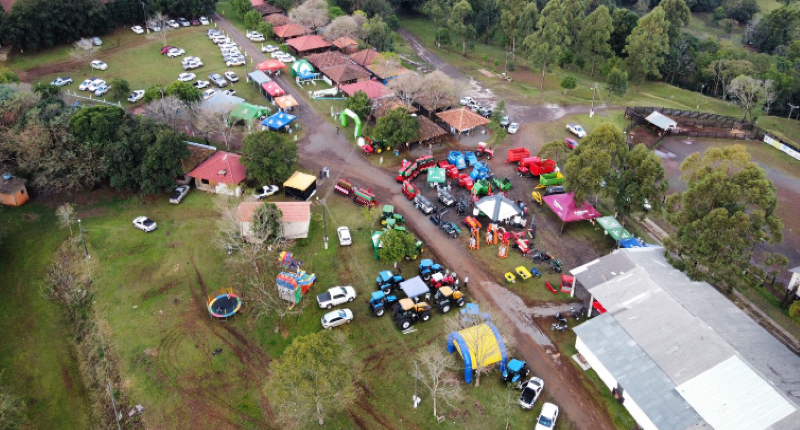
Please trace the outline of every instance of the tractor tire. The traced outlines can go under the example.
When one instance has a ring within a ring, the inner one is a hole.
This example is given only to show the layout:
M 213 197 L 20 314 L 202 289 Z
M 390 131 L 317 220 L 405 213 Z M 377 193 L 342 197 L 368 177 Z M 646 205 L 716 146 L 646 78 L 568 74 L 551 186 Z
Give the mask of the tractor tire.
M 491 155 L 487 155 L 487 160 L 491 160 L 492 156 Z
M 381 307 L 374 310 L 374 315 L 377 317 L 381 317 L 383 316 L 385 312 L 385 308 L 383 307 Z
M 405 320 L 401 320 L 398 324 L 398 327 L 402 330 L 406 330 L 411 327 L 412 323 L 410 319 L 403 319 Z
M 382 290 L 384 294 L 389 295 L 391 292 L 391 288 L 383 288 Z
M 432 275 L 429 273 L 422 276 L 423 281 L 428 282 L 431 278 Z
M 450 305 L 443 305 L 440 310 L 441 310 L 441 312 L 445 314 L 448 313 L 451 308 Z
M 375 149 L 375 153 L 379 154 L 382 153 L 383 149 L 379 147 Z
M 458 299 L 457 305 L 459 308 L 464 307 L 466 303 L 465 300 L 461 299 L 459 301 Z
M 422 312 L 420 319 L 424 322 L 428 321 L 431 317 L 431 316 L 430 312 L 424 312 L 423 314 Z
M 348 302 L 353 302 L 354 301 L 354 297 L 353 299 L 352 297 L 348 299 Z

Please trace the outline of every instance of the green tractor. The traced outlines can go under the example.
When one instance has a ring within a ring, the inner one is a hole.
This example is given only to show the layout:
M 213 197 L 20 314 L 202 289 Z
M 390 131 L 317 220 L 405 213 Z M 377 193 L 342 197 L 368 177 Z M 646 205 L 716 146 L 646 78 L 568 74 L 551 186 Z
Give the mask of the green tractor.
M 492 178 L 492 183 L 495 189 L 502 192 L 507 192 L 510 190 L 512 185 L 510 179 L 506 178 L 501 179 L 497 177 Z
M 394 206 L 386 204 L 383 207 L 381 219 L 381 224 L 389 228 L 395 225 L 402 224 L 405 222 L 405 218 L 400 214 L 394 212 Z
M 488 195 L 491 186 L 490 182 L 486 179 L 481 179 L 476 182 L 473 186 L 472 191 L 474 195 L 480 196 L 484 196 Z

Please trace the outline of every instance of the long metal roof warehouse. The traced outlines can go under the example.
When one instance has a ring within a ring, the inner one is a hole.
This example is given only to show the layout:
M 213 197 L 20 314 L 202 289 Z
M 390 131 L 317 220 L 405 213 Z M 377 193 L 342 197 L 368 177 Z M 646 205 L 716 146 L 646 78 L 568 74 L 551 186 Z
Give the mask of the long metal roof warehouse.
M 643 429 L 678 430 L 692 429 L 745 430 L 787 430 L 800 428 L 800 358 L 709 284 L 691 281 L 687 276 L 667 263 L 661 247 L 621 250 L 572 270 L 579 288 L 585 290 L 603 313 L 576 327 L 576 348 L 604 382 L 618 397 Z

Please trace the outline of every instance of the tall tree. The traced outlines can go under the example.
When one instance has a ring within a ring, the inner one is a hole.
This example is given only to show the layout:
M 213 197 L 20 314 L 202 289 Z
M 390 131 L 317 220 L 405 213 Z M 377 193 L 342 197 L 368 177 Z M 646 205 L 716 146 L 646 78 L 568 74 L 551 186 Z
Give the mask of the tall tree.
M 277 245 L 282 241 L 284 236 L 283 220 L 283 212 L 273 203 L 267 202 L 260 205 L 254 210 L 251 220 L 251 227 L 253 235 L 259 240 L 269 245 Z
M 353 39 L 358 35 L 359 25 L 353 17 L 346 15 L 335 18 L 326 29 L 326 31 L 332 41 L 343 37 Z
M 640 17 L 634 12 L 628 9 L 619 8 L 613 11 L 612 18 L 612 26 L 613 30 L 609 42 L 613 51 L 620 56 L 624 55 L 625 49 L 627 45 L 627 39 L 633 30 L 637 25 Z
M 674 43 L 677 39 L 681 28 L 689 23 L 691 13 L 684 0 L 661 0 L 659 5 L 664 11 L 666 20 L 669 24 L 668 32 L 669 42 Z
M 416 118 L 411 116 L 405 108 L 397 108 L 390 111 L 378 120 L 373 131 L 376 138 L 380 140 L 385 141 L 392 147 L 396 147 L 417 140 L 419 135 L 419 123 Z
M 537 26 L 538 30 L 525 39 L 525 44 L 528 48 L 532 62 L 536 65 L 541 66 L 542 74 L 540 89 L 544 91 L 544 86 L 545 74 L 548 66 L 559 60 L 563 50 L 562 46 L 569 46 L 571 42 L 569 33 L 564 15 L 559 0 L 550 0 L 542 11 Z
M 567 157 L 571 150 L 567 144 L 562 140 L 556 140 L 548 143 L 544 144 L 537 154 L 541 158 L 553 159 L 557 164 L 563 157 Z
M 567 30 L 569 34 L 571 43 L 573 46 L 579 44 L 579 36 L 585 17 L 585 6 L 582 0 L 562 0 L 562 8 Z
M 744 120 L 754 121 L 756 114 L 756 110 L 763 104 L 764 92 L 764 81 L 747 75 L 740 75 L 731 81 L 727 91 L 737 100 L 739 104 L 744 110 Z
M 471 6 L 467 0 L 462 0 L 453 6 L 452 12 L 448 23 L 448 27 L 452 34 L 462 44 L 462 55 L 466 56 L 468 44 L 472 43 L 476 36 L 476 31 L 472 23 L 472 19 L 473 11 Z
M 761 19 L 756 26 L 752 39 L 753 43 L 761 52 L 772 53 L 777 47 L 789 45 L 792 41 L 797 39 L 800 31 L 800 10 L 792 7 L 782 7 L 771 12 Z
M 126 98 L 131 92 L 130 85 L 127 80 L 120 78 L 115 78 L 110 82 L 111 90 L 113 97 L 117 100 L 122 100 Z
M 636 80 L 641 81 L 649 77 L 661 78 L 659 70 L 669 49 L 669 43 L 668 30 L 669 24 L 666 20 L 664 11 L 661 7 L 657 7 L 642 18 L 627 39 L 628 44 L 624 51 L 628 54 L 626 62 L 631 75 Z
M 663 242 L 668 250 L 683 258 L 686 263 L 682 266 L 693 279 L 713 278 L 721 284 L 730 288 L 748 282 L 742 275 L 748 268 L 754 245 L 761 243 L 775 244 L 782 240 L 782 223 L 776 213 L 778 201 L 773 183 L 767 178 L 764 170 L 752 161 L 744 146 L 738 144 L 707 150 L 704 154 L 694 153 L 681 164 L 681 179 L 688 183 L 685 191 L 669 195 L 666 200 L 667 219 L 677 230 Z
M 65 203 L 57 207 L 56 212 L 59 228 L 68 228 L 70 232 L 71 237 L 73 233 L 72 226 L 77 220 L 74 207 L 71 203 Z
M 75 61 L 87 67 L 90 67 L 90 62 L 95 59 L 96 52 L 99 48 L 94 45 L 91 39 L 87 38 L 83 38 L 73 43 L 73 47 L 69 52 L 70 57 Z
M 412 375 L 421 382 L 424 387 L 428 389 L 433 403 L 433 416 L 439 418 L 437 404 L 439 400 L 444 401 L 448 406 L 453 407 L 463 396 L 461 387 L 461 383 L 458 378 L 453 375 L 453 371 L 457 366 L 454 358 L 438 345 L 430 345 L 417 352 L 415 363 L 419 362 L 420 366 L 416 367 Z
M 180 161 L 189 157 L 189 151 L 187 146 L 184 142 L 185 136 L 180 135 L 166 128 L 161 128 L 157 133 L 154 140 L 150 142 L 142 158 L 139 170 L 139 187 L 145 194 L 158 194 L 172 189 L 175 184 L 175 178 L 183 173 Z
M 624 227 L 625 218 L 633 213 L 641 212 L 648 203 L 652 209 L 659 212 L 662 200 L 668 189 L 668 181 L 666 180 L 661 158 L 651 151 L 643 144 L 638 144 L 631 150 L 625 150 L 625 160 L 621 168 L 612 173 L 608 189 L 613 199 L 614 208 Z
M 324 26 L 330 22 L 330 18 L 328 12 L 328 3 L 324 0 L 306 0 L 304 3 L 289 11 L 289 16 L 303 26 L 307 27 L 313 31 Z
M 279 419 L 282 426 L 293 428 L 308 428 L 312 421 L 324 426 L 325 419 L 341 411 L 346 411 L 357 398 L 356 380 L 360 372 L 358 366 L 360 362 L 351 358 L 353 353 L 345 336 L 341 333 L 321 332 L 297 337 L 286 349 L 282 355 L 271 363 L 271 375 L 264 389 L 276 400 Z
M 499 0 L 500 20 L 500 24 L 506 36 L 511 44 L 511 53 L 515 52 L 517 40 L 520 36 L 518 32 L 525 7 L 529 2 L 526 0 Z
M 370 113 L 371 109 L 370 99 L 364 91 L 357 91 L 356 93 L 349 97 L 345 100 L 345 108 L 349 109 L 358 115 L 362 119 L 366 120 Z
M 246 167 L 246 176 L 257 180 L 263 184 L 282 184 L 295 170 L 298 163 L 298 154 L 297 145 L 284 134 L 271 131 L 260 131 L 246 136 L 243 141 L 241 163 Z
M 615 67 L 608 73 L 607 81 L 605 89 L 609 93 L 610 99 L 609 104 L 613 104 L 613 97 L 622 97 L 627 93 L 628 87 L 628 77 L 627 73 L 622 71 Z
M 374 16 L 367 21 L 362 27 L 361 34 L 364 42 L 376 50 L 381 52 L 394 51 L 394 33 L 380 16 Z
M 423 6 L 423 12 L 433 21 L 436 28 L 435 31 L 435 43 L 437 47 L 441 47 L 442 40 L 442 36 L 446 36 L 446 29 L 451 10 L 451 0 L 427 0 Z
M 609 43 L 613 29 L 612 18 L 606 5 L 600 5 L 597 9 L 587 16 L 583 23 L 579 36 L 579 41 L 580 49 L 587 53 L 591 56 L 591 72 L 590 76 L 594 77 L 595 68 L 598 57 L 603 58 L 609 57 L 612 53 L 610 42 Z
M 393 229 L 385 230 L 381 237 L 381 247 L 378 252 L 380 259 L 386 262 L 392 262 L 396 267 L 398 262 L 407 256 L 412 255 L 416 255 L 416 241 L 412 235 L 402 231 Z

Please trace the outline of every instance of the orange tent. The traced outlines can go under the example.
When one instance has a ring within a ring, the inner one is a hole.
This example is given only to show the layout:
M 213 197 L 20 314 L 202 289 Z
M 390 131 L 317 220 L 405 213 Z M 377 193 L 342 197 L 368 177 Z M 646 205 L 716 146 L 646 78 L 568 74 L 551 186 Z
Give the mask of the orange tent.
M 286 65 L 281 61 L 274 59 L 270 59 L 272 60 L 267 60 L 259 64 L 258 67 L 260 71 L 275 71 L 279 69 L 283 69 L 286 70 Z
M 292 95 L 286 95 L 281 97 L 277 97 L 274 101 L 281 109 L 288 109 L 298 105 L 297 101 L 295 99 Z

